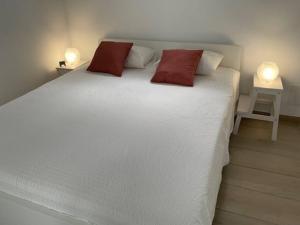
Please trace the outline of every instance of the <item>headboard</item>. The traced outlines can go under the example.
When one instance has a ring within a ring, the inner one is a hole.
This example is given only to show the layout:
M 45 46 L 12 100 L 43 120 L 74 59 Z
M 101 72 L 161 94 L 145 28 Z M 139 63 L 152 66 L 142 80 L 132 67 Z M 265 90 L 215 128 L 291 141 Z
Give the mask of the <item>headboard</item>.
M 221 64 L 222 66 L 232 68 L 237 70 L 240 71 L 241 61 L 241 47 L 234 45 L 213 44 L 201 43 L 178 42 L 158 41 L 140 40 L 120 39 L 112 38 L 108 38 L 104 40 L 126 42 L 132 42 L 138 45 L 149 47 L 153 48 L 155 51 L 160 53 L 163 49 L 174 49 L 178 48 L 191 49 L 200 49 L 209 50 L 213 51 L 218 52 L 224 55 L 224 59 L 222 63 Z

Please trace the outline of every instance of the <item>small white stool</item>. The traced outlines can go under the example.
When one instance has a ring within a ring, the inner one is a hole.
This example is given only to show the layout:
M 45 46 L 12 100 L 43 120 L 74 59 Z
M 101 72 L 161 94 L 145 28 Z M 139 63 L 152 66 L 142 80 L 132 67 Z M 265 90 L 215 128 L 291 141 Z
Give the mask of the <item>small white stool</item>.
M 240 96 L 239 101 L 237 112 L 237 116 L 234 128 L 233 134 L 237 134 L 239 129 L 240 123 L 242 118 L 247 118 L 268 121 L 273 122 L 272 140 L 275 141 L 277 140 L 278 127 L 280 111 L 281 99 L 283 88 L 282 81 L 279 76 L 275 81 L 267 83 L 261 80 L 254 74 L 253 89 L 250 95 L 251 96 L 243 95 Z M 272 106 L 270 116 L 255 114 L 254 110 L 256 102 L 271 103 Z M 271 96 L 271 100 L 269 99 L 259 99 L 257 96 L 261 94 Z

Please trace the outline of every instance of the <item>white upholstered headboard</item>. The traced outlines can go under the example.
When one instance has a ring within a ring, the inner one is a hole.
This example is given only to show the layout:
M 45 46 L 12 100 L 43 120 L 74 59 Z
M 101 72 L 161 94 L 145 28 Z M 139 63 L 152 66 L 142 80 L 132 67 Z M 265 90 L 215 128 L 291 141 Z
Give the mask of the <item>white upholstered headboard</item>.
M 138 45 L 149 47 L 153 48 L 156 52 L 160 52 L 165 49 L 175 49 L 179 48 L 190 49 L 200 49 L 209 50 L 213 51 L 218 52 L 224 55 L 224 59 L 222 63 L 221 64 L 222 66 L 232 68 L 237 70 L 240 71 L 241 59 L 241 47 L 233 45 L 214 44 L 200 43 L 179 42 L 157 41 L 142 40 L 120 39 L 112 38 L 108 38 L 104 40 L 106 40 L 124 42 L 132 42 Z

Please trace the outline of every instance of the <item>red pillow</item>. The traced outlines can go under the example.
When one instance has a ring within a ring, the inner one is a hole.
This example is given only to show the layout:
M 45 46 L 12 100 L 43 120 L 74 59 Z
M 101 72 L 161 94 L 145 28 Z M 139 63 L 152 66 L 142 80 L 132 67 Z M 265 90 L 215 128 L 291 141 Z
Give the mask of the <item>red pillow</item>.
M 194 81 L 194 77 L 196 73 L 198 65 L 203 53 L 203 50 L 164 50 L 161 61 L 154 76 L 151 81 L 158 83 L 164 83 L 177 84 L 187 86 L 193 86 Z
M 87 70 L 93 72 L 100 72 L 112 74 L 118 76 L 122 76 L 122 74 L 126 60 L 133 45 L 133 43 L 115 42 L 107 41 L 103 41 L 99 46 L 96 51 L 92 61 L 90 65 Z

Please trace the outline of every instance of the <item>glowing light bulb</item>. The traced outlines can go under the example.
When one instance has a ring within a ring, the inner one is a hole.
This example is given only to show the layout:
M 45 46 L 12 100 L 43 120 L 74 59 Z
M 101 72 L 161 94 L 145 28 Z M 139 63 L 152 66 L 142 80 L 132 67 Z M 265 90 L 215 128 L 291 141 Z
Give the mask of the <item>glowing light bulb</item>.
M 68 65 L 73 66 L 79 63 L 80 61 L 80 54 L 78 50 L 74 48 L 68 48 L 65 53 L 65 59 Z
M 257 74 L 258 78 L 266 82 L 270 82 L 276 80 L 279 74 L 279 69 L 277 65 L 275 63 L 271 62 L 264 62 L 258 67 Z

